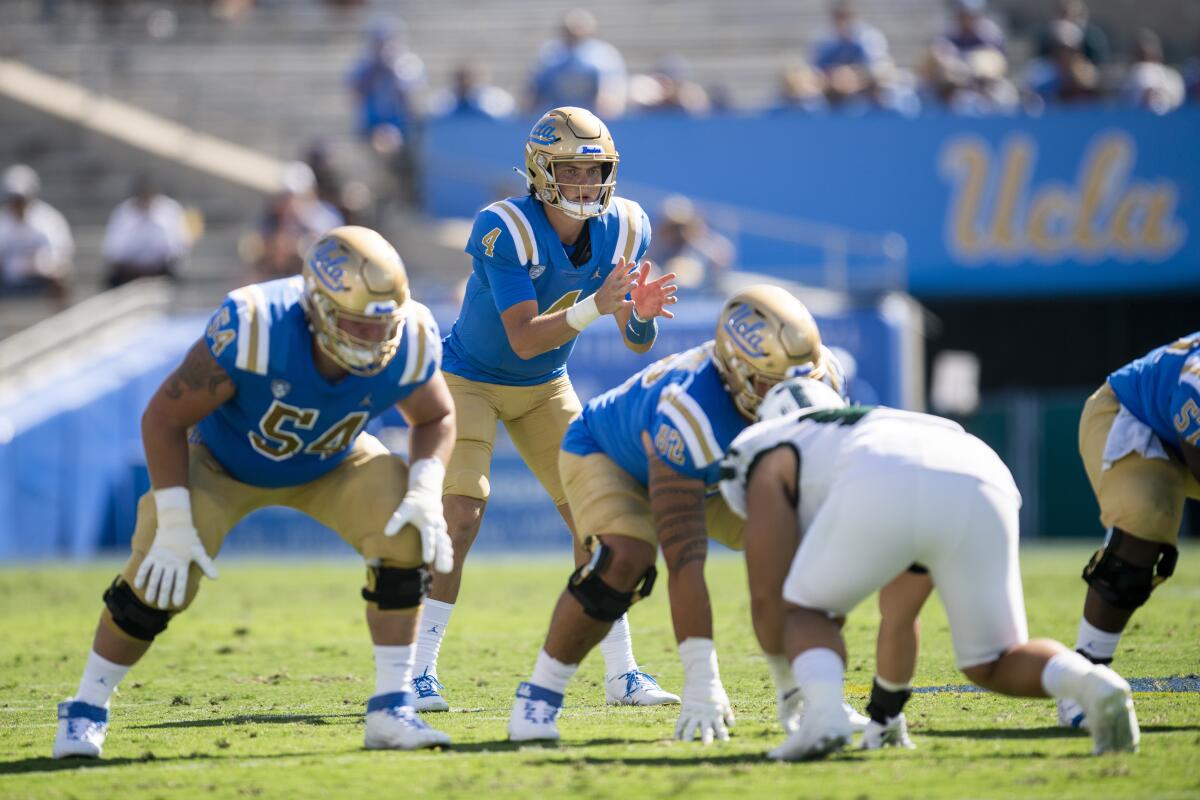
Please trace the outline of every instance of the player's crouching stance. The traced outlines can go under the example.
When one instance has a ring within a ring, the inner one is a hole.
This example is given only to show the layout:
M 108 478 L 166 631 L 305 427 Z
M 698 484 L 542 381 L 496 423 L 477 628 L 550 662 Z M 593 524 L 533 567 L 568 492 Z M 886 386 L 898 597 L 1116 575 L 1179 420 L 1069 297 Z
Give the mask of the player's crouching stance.
M 842 705 L 846 650 L 836 619 L 915 562 L 927 566 L 947 610 L 958 666 L 974 683 L 998 693 L 1016 696 L 1070 698 L 1080 703 L 1092 721 L 1093 753 L 1138 749 L 1139 731 L 1128 684 L 1109 668 L 1095 665 L 1053 639 L 1028 640 L 1017 555 L 1019 494 L 1008 470 L 992 450 L 951 421 L 928 415 L 882 408 L 849 406 L 821 383 L 800 377 L 775 388 L 796 398 L 801 411 L 749 427 L 732 443 L 720 489 L 733 510 L 746 517 L 747 553 L 751 547 L 773 548 L 776 560 L 791 563 L 780 590 L 784 601 L 783 644 L 805 702 L 795 730 L 769 757 L 789 761 L 819 758 L 848 745 L 851 734 Z
M 684 686 L 676 736 L 685 740 L 727 738 L 734 716 L 718 671 L 708 590 L 704 577 L 708 536 L 740 549 L 742 521 L 731 514 L 716 491 L 720 458 L 735 436 L 753 420 L 756 407 L 767 388 L 795 369 L 840 383 L 840 373 L 821 344 L 815 322 L 800 301 L 775 286 L 755 286 L 738 293 L 725 304 L 718 322 L 715 341 L 668 357 L 631 376 L 625 383 L 590 401 L 563 438 L 558 464 L 578 535 L 592 551 L 592 559 L 574 571 L 555 608 L 546 640 L 529 681 L 519 685 L 508 728 L 511 741 L 558 740 L 557 720 L 566 686 L 583 659 L 635 601 L 648 595 L 655 582 L 656 549 L 661 546 L 668 572 L 667 586 L 678 649 L 684 668 Z
M 59 705 L 59 727 L 52 755 L 98 757 L 105 739 L 111 693 L 175 615 L 192 603 L 202 575 L 218 577 L 213 561 L 227 532 L 245 515 L 261 507 L 280 505 L 302 510 L 340 534 L 367 561 L 366 618 L 375 647 L 376 691 L 367 704 L 365 747 L 408 749 L 449 744 L 449 736 L 426 725 L 413 710 L 410 687 L 416 626 L 431 564 L 437 571 L 449 571 L 453 556 L 442 513 L 441 496 L 445 464 L 455 436 L 454 408 L 439 368 L 441 339 L 428 309 L 410 298 L 407 275 L 398 254 L 379 234 L 363 228 L 342 226 L 321 238 L 307 258 L 302 276 L 247 286 L 232 292 L 212 318 L 205 335 L 150 400 L 141 424 L 153 491 L 141 498 L 131 558 L 107 591 L 93 646 L 76 695 Z M 411 424 L 411 467 L 362 430 L 368 421 L 396 403 Z

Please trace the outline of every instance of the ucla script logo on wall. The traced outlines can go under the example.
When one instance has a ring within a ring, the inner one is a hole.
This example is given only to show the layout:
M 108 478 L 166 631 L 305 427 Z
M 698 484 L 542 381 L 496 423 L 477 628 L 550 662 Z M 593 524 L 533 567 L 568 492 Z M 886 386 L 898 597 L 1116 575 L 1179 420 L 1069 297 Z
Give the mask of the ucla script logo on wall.
M 960 261 L 971 265 L 992 261 L 1011 262 L 1029 260 L 1049 262 L 1069 259 L 1093 263 L 1110 259 L 1166 261 L 1186 243 L 1187 228 L 1176 215 L 1179 192 L 1176 182 L 1166 177 L 1142 178 L 1133 175 L 1137 157 L 1135 141 L 1119 130 L 1096 134 L 1081 152 L 1074 183 L 1033 179 L 1038 157 L 1035 141 L 1018 133 L 1004 139 L 997 154 L 985 140 L 972 136 L 954 137 L 941 149 L 940 170 L 952 187 L 945 220 L 945 234 L 948 250 Z
M 755 314 L 753 308 L 748 305 L 742 305 L 731 314 L 726 326 L 733 342 L 751 357 L 760 357 L 766 354 L 762 348 L 763 337 L 762 330 L 765 326 L 765 322 Z

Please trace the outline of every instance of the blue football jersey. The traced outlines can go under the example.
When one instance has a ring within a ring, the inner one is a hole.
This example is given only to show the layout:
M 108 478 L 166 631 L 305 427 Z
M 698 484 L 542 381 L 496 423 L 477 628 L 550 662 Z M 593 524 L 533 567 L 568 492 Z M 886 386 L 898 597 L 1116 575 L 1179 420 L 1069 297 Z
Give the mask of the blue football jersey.
M 197 424 L 194 434 L 234 479 L 257 486 L 276 487 L 303 484 L 328 472 L 340 463 L 369 419 L 386 411 L 431 378 L 440 365 L 441 343 L 437 325 L 427 307 L 410 300 L 397 354 L 380 373 L 372 376 L 349 375 L 332 384 L 317 372 L 312 352 L 313 340 L 302 304 L 303 281 L 299 276 L 243 287 L 232 292 L 212 316 L 204 336 L 211 353 L 229 375 L 237 391 L 233 397 Z
M 712 342 L 663 358 L 633 375 L 621 385 L 591 400 L 569 427 L 561 449 L 581 456 L 601 451 L 641 483 L 648 485 L 648 466 L 641 433 L 649 433 L 659 458 L 683 475 L 703 480 L 710 493 L 717 492 L 720 462 L 732 440 L 750 423 L 737 409 L 720 376 L 712 357 Z
M 1148 425 L 1171 451 L 1180 456 L 1178 444 L 1180 439 L 1195 447 L 1200 441 L 1200 331 L 1158 348 L 1112 373 L 1108 378 L 1108 382 L 1122 405 L 1140 420 Z
M 537 385 L 563 375 L 575 338 L 555 349 L 524 360 L 512 350 L 500 314 L 521 301 L 536 300 L 539 314 L 563 310 L 596 291 L 621 257 L 630 262 L 640 261 L 650 243 L 651 230 L 648 218 L 638 203 L 615 196 L 606 213 L 587 222 L 592 252 L 586 264 L 573 265 L 563 244 L 547 219 L 541 203 L 529 195 L 495 202 L 477 214 L 466 250 L 474 262 L 460 314 L 445 342 L 444 371 L 472 380 L 507 385 Z

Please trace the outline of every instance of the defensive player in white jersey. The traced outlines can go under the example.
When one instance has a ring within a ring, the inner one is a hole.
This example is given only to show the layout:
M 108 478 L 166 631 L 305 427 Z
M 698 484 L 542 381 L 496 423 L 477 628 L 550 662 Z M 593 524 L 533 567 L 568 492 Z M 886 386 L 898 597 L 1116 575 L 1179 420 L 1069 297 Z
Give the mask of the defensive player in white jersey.
M 130 559 L 103 597 L 104 607 L 76 695 L 59 705 L 59 725 L 52 756 L 99 757 L 107 732 L 110 698 L 125 675 L 198 592 L 201 576 L 218 577 L 214 562 L 225 536 L 243 516 L 266 506 L 288 506 L 304 512 L 334 530 L 363 556 L 366 563 L 366 623 L 375 646 L 376 688 L 366 705 L 365 747 L 407 749 L 449 744 L 449 736 L 426 725 L 414 710 L 410 687 L 417 622 L 430 575 L 424 564 L 446 573 L 454 560 L 441 505 L 442 483 L 455 432 L 454 407 L 439 368 L 441 350 L 437 327 L 428 309 L 411 298 L 406 270 L 396 250 L 375 231 L 351 226 L 334 229 L 319 240 L 306 259 L 301 276 L 247 286 L 231 292 L 181 364 L 152 396 L 141 423 L 152 490 L 140 499 Z M 368 420 L 395 405 L 411 424 L 410 464 L 363 431 Z
M 1020 496 L 1008 470 L 993 450 L 948 419 L 877 407 L 851 406 L 818 381 L 798 377 L 771 390 L 790 393 L 801 411 L 749 427 L 732 443 L 725 461 L 721 491 L 732 509 L 745 518 L 746 548 L 769 549 L 777 561 L 791 563 L 779 590 L 784 602 L 781 642 L 805 701 L 795 731 L 768 756 L 787 761 L 820 758 L 849 744 L 852 733 L 842 707 L 846 648 L 837 619 L 915 562 L 926 566 L 946 608 L 958 665 L 971 681 L 995 692 L 1016 696 L 1069 698 L 1079 702 L 1089 716 L 1095 753 L 1138 749 L 1139 731 L 1128 684 L 1106 666 L 1096 665 L 1052 639 L 1028 640 L 1017 555 Z

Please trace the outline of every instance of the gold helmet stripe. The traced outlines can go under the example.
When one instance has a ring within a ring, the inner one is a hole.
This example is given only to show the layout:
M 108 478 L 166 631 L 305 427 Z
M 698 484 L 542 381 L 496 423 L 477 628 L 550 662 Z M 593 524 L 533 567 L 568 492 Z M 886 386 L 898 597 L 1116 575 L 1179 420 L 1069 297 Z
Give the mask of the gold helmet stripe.
M 522 264 L 537 264 L 537 255 L 536 241 L 532 231 L 532 225 L 521 211 L 514 205 L 507 201 L 499 201 L 491 207 L 504 221 L 517 247 L 517 257 Z
M 696 401 L 681 389 L 667 387 L 660 396 L 660 410 L 670 418 L 682 434 L 697 467 L 704 467 L 718 460 L 721 456 L 721 449 L 717 441 L 707 416 Z
M 269 362 L 269 340 L 270 320 L 265 297 L 260 287 L 256 285 L 249 285 L 230 293 L 237 307 L 239 320 L 237 344 L 237 355 L 235 366 L 239 369 L 262 375 L 266 375 Z

